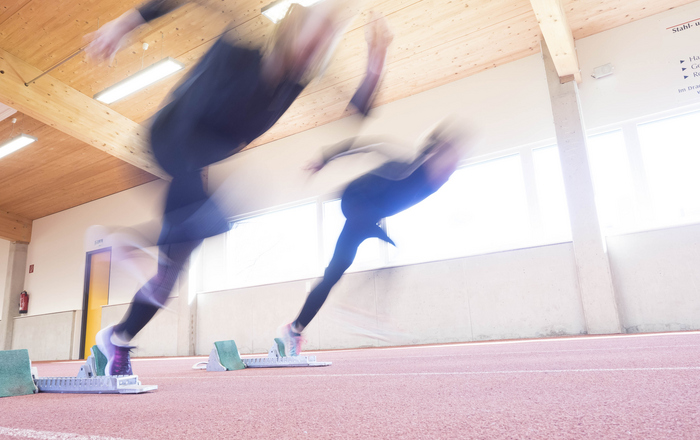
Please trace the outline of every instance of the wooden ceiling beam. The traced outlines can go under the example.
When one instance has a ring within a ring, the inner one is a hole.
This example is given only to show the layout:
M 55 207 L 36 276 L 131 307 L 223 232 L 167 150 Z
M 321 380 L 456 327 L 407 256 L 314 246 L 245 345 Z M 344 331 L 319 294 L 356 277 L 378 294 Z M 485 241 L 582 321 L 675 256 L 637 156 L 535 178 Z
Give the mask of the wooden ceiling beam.
M 31 238 L 32 224 L 32 220 L 27 219 L 13 214 L 6 211 L 0 210 L 0 238 L 14 242 L 20 242 L 29 243 Z
M 41 71 L 0 48 L 0 101 L 42 122 L 124 161 L 163 179 L 169 179 L 168 175 L 158 166 L 148 146 L 147 130 L 142 126 L 60 81 L 48 75 L 41 78 L 29 86 L 25 86 L 25 82 L 40 75 Z
M 566 15 L 562 4 L 562 0 L 530 0 L 533 9 L 545 42 L 550 50 L 555 67 L 562 83 L 575 79 L 579 84 L 581 81 L 581 75 L 572 30 L 568 23 Z

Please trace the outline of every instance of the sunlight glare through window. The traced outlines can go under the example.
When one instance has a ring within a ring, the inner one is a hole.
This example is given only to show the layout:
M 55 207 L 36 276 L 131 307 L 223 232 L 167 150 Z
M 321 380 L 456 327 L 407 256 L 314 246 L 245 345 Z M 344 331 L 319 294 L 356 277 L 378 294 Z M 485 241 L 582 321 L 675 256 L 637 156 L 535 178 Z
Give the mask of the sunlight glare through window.
M 227 252 L 229 280 L 229 288 L 281 282 L 296 279 L 310 278 L 318 275 L 318 250 L 316 204 L 310 203 L 304 205 L 236 221 L 228 234 L 227 245 Z
M 394 264 L 404 264 L 442 259 L 515 248 L 525 245 L 530 239 L 531 233 L 520 155 L 516 154 L 467 166 L 456 171 L 443 187 L 420 204 L 387 219 L 388 234 L 397 243 L 397 248 L 389 247 L 389 263 Z
M 686 223 L 700 220 L 700 198 L 697 193 L 700 188 L 700 129 L 700 112 L 688 114 L 639 125 L 638 130 L 648 185 L 654 207 L 654 212 L 659 226 L 668 226 L 681 223 Z
M 622 130 L 617 130 L 588 138 L 588 153 L 595 194 L 596 205 L 602 233 L 605 235 L 630 230 L 637 226 L 637 209 L 631 171 Z
M 538 202 L 543 232 L 543 241 L 552 243 L 571 240 L 571 231 L 566 197 L 558 149 L 556 145 L 536 149 L 532 151 Z

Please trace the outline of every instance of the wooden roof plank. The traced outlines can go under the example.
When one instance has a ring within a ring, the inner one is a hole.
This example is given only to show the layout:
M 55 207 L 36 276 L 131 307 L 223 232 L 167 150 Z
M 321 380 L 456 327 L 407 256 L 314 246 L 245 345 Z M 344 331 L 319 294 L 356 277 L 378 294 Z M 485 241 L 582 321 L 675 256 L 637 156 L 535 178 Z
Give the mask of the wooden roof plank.
M 74 138 L 20 113 L 18 125 L 28 127 L 33 135 L 38 137 L 38 141 L 0 160 L 0 210 L 6 210 L 30 219 L 34 219 L 67 209 L 90 200 L 121 191 L 157 179 L 153 176 Z M 0 121 L 0 134 L 8 131 L 6 121 Z M 111 172 L 112 168 L 119 172 Z
M 31 238 L 32 224 L 31 220 L 18 216 L 9 212 L 0 210 L 0 238 L 14 242 L 22 242 L 29 243 Z
M 33 0 L 5 0 L 0 7 L 0 30 L 4 27 L 5 22 L 9 20 L 14 16 L 24 7 Z
M 40 74 L 39 70 L 1 49 L 0 51 L 0 79 L 0 101 L 44 123 L 152 174 L 165 179 L 170 178 L 157 164 L 147 144 L 147 132 L 145 128 L 115 111 L 48 75 L 43 77 L 27 87 L 23 83 Z
M 536 17 L 538 21 L 544 40 L 550 50 L 555 67 L 560 78 L 565 78 L 571 75 L 575 78 L 577 82 L 581 83 L 581 75 L 574 40 L 573 34 L 569 25 L 567 19 L 561 0 L 530 0 Z

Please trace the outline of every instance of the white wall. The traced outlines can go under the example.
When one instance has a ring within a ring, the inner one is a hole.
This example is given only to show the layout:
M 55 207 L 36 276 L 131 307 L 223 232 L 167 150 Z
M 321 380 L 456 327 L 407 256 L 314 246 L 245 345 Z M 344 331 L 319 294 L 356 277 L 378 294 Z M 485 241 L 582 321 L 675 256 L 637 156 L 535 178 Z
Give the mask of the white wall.
M 405 344 L 413 344 L 568 335 L 586 333 L 577 280 L 572 243 L 559 244 L 421 264 L 346 274 L 332 291 L 327 302 L 307 329 L 305 348 L 310 350 Z M 306 280 L 246 288 L 199 295 L 197 307 L 197 354 L 208 354 L 215 340 L 235 339 L 241 353 L 262 353 L 270 348 L 278 327 L 293 320 L 306 298 Z M 353 333 L 353 325 L 366 326 L 390 337 L 388 342 Z M 341 307 L 354 309 L 360 314 L 348 315 L 343 313 Z
M 12 343 L 12 349 L 28 349 L 31 361 L 76 359 L 76 355 L 79 348 L 79 342 L 75 334 L 80 332 L 80 322 L 79 312 L 69 311 L 41 315 L 23 316 L 14 318 L 14 325 Z
M 580 98 L 587 128 L 591 129 L 684 107 L 697 107 L 700 102 L 700 89 L 680 94 L 677 89 L 700 84 L 700 76 L 684 80 L 682 67 L 697 64 L 698 68 L 684 71 L 700 74 L 700 62 L 692 63 L 686 60 L 690 55 L 700 56 L 697 44 L 700 39 L 700 26 L 680 32 L 673 33 L 669 26 L 700 18 L 700 2 L 695 2 L 576 41 L 577 50 L 583 81 L 580 87 Z M 613 75 L 598 79 L 590 77 L 594 68 L 611 62 L 614 67 Z M 681 65 L 681 58 L 687 61 Z
M 34 273 L 26 275 L 25 288 L 31 296 L 29 315 L 35 315 L 61 311 L 82 309 L 86 251 L 95 249 L 94 241 L 88 245 L 85 244 L 85 235 L 88 228 L 93 225 L 113 225 L 128 226 L 150 221 L 158 217 L 161 210 L 165 182 L 156 181 L 55 214 L 34 221 L 31 242 L 28 249 L 27 265 L 34 264 Z M 117 290 L 110 290 L 110 304 L 129 302 L 135 291 Z
M 630 333 L 698 329 L 700 328 L 700 224 L 621 235 L 607 238 L 608 249 L 622 323 L 626 331 Z
M 3 302 L 5 291 L 4 293 L 9 258 L 10 246 L 10 242 L 4 239 L 0 239 L 0 319 L 2 319 L 3 306 L 4 300 Z

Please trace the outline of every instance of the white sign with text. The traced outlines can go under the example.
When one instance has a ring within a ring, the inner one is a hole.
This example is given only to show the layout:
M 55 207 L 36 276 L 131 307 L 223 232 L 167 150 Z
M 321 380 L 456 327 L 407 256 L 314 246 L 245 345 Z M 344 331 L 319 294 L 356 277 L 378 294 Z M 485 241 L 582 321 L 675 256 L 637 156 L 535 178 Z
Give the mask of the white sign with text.
M 700 17 L 688 17 L 679 20 L 679 14 L 662 21 L 662 26 L 664 49 L 667 57 L 668 75 L 672 89 L 680 101 L 700 101 Z

